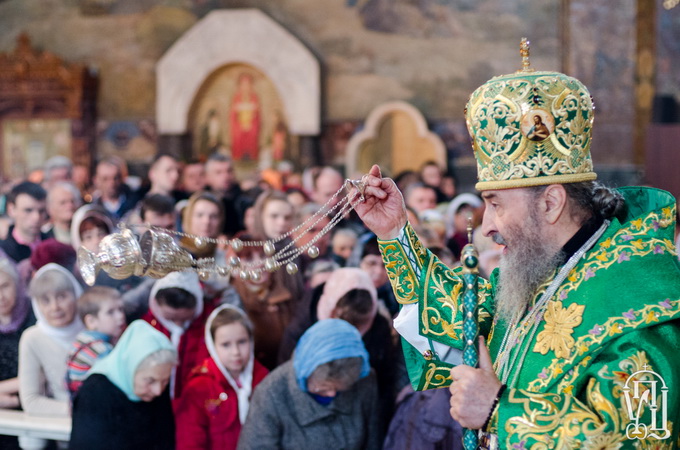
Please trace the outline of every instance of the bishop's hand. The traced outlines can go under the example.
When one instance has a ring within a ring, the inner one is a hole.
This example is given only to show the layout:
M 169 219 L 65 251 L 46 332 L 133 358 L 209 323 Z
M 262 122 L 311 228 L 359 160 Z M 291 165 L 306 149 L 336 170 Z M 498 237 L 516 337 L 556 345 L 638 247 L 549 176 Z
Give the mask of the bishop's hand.
M 480 335 L 479 342 L 479 368 L 462 365 L 450 369 L 453 382 L 449 388 L 452 395 L 450 401 L 450 415 L 465 428 L 474 429 L 480 429 L 485 423 L 490 414 L 491 410 L 495 405 L 495 400 L 501 386 L 501 382 L 495 374 L 489 352 L 485 344 L 484 338 Z
M 365 201 L 356 205 L 355 210 L 366 226 L 381 240 L 395 239 L 407 221 L 406 210 L 402 194 L 392 179 L 382 177 L 379 166 L 373 165 L 368 175 L 361 180 L 365 183 L 364 194 Z

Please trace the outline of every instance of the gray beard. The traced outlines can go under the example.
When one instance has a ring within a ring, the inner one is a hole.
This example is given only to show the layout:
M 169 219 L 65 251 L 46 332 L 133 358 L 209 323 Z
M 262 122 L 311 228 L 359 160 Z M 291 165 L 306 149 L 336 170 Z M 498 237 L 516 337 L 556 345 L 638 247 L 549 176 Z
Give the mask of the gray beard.
M 554 273 L 556 268 L 563 264 L 563 252 L 553 244 L 542 238 L 543 234 L 533 213 L 525 227 L 510 227 L 506 235 L 509 246 L 507 251 L 501 257 L 499 267 L 499 280 L 495 295 L 496 305 L 496 315 L 498 319 L 510 323 L 517 316 L 523 316 L 536 295 L 539 287 L 545 283 Z M 506 241 L 497 234 L 493 239 L 497 241 Z

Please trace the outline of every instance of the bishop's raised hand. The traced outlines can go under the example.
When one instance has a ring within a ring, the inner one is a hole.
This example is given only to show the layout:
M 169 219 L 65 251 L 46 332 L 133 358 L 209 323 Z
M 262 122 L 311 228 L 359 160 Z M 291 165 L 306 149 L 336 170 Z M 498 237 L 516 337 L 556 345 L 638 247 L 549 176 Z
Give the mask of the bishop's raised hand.
M 406 209 L 403 197 L 393 180 L 389 178 L 383 178 L 379 166 L 374 165 L 369 172 L 362 180 L 365 184 L 364 193 L 365 201 L 357 205 L 355 209 L 359 216 L 367 227 L 376 234 L 379 239 L 384 240 L 393 239 L 397 237 L 400 231 L 405 225 L 407 221 Z

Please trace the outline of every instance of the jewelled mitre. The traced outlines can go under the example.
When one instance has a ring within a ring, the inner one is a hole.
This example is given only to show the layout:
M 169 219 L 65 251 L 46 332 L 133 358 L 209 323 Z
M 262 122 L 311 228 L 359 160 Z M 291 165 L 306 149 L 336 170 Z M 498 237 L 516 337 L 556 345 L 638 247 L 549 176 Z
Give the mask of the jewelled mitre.
M 580 81 L 561 73 L 534 71 L 529 65 L 529 42 L 523 38 L 520 50 L 523 61 L 523 69 L 511 74 L 494 77 L 473 92 L 466 107 L 466 121 L 478 167 L 478 182 L 475 188 L 480 191 L 596 180 L 590 153 L 594 106 L 589 91 Z

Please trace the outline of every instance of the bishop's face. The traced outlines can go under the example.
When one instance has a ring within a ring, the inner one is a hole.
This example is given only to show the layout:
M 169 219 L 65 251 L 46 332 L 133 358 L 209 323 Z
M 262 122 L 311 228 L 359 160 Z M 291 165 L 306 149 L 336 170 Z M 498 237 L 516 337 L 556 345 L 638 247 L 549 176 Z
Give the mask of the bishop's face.
M 539 208 L 540 191 L 524 188 L 486 191 L 482 194 L 486 207 L 482 227 L 484 235 L 492 237 L 495 242 L 505 246 L 500 261 L 500 268 L 498 288 L 496 292 L 497 313 L 502 320 L 508 321 L 518 315 L 523 315 L 529 305 L 535 297 L 539 287 L 548 280 L 562 261 L 562 254 L 559 247 L 547 237 L 547 224 L 542 218 Z
M 482 230 L 484 235 L 492 238 L 496 243 L 504 245 L 503 254 L 516 250 L 523 241 L 535 234 L 537 230 L 527 230 L 521 232 L 523 225 L 527 225 L 527 221 L 530 217 L 530 204 L 532 195 L 528 189 L 516 188 L 518 189 L 491 190 L 481 193 L 485 203 L 485 210 L 482 225 Z

